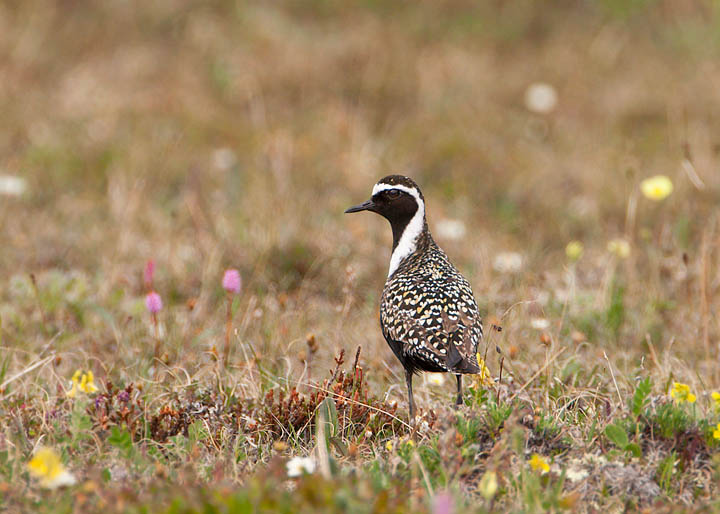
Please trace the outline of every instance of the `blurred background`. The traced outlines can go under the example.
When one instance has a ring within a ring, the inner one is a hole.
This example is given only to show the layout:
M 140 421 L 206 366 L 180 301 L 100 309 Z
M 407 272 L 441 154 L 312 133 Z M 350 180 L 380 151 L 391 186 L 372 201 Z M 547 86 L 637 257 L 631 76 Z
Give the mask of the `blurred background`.
M 142 269 L 148 259 L 156 261 L 155 287 L 163 298 L 168 361 L 198 373 L 222 338 L 224 307 L 220 278 L 225 267 L 239 268 L 244 288 L 236 307 L 237 362 L 247 344 L 287 374 L 299 373 L 308 360 L 307 335 L 317 337 L 321 371 L 339 349 L 364 348 L 364 361 L 378 371 L 377 380 L 398 385 L 401 370 L 379 334 L 377 309 L 390 255 L 391 233 L 385 221 L 368 213 L 345 217 L 342 210 L 367 198 L 376 179 L 393 172 L 413 176 L 427 198 L 429 224 L 437 240 L 472 283 L 483 313 L 507 329 L 493 336 L 526 379 L 550 347 L 568 349 L 559 362 L 601 363 L 606 350 L 621 370 L 635 369 L 656 349 L 658 366 L 689 379 L 715 382 L 719 299 L 717 207 L 720 200 L 720 4 L 702 0 L 464 1 L 383 2 L 374 0 L 242 1 L 8 1 L 0 3 L 0 186 L 0 306 L 2 346 L 14 349 L 10 367 L 20 369 L 54 336 L 53 346 L 65 359 L 58 373 L 64 377 L 85 361 L 96 359 L 111 374 L 135 376 L 152 343 L 143 301 Z M 660 173 L 671 180 L 674 192 L 661 201 L 642 195 L 640 181 Z

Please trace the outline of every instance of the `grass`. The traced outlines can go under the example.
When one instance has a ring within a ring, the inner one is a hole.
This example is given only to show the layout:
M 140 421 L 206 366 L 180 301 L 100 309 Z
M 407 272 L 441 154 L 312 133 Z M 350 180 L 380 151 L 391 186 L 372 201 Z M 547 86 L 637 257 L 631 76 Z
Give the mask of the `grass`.
M 720 413 L 710 393 L 720 390 L 717 362 L 720 257 L 717 68 L 717 5 L 702 1 L 595 1 L 575 4 L 418 2 L 392 7 L 382 2 L 164 2 L 150 4 L 31 1 L 0 5 L 0 113 L 0 174 L 24 178 L 26 193 L 0 196 L 0 507 L 9 512 L 265 512 L 440 512 L 449 501 L 457 512 L 717 509 Z M 485 358 L 495 385 L 466 380 L 465 405 L 452 410 L 453 381 L 415 380 L 421 419 L 409 426 L 402 371 L 379 332 L 377 309 L 390 255 L 390 230 L 380 218 L 342 216 L 344 209 L 365 199 L 377 179 L 398 170 L 421 183 L 434 236 L 471 282 L 486 322 Z M 50 491 L 29 474 L 27 464 L 39 446 L 53 447 L 78 483 Z M 220 283 L 225 268 L 238 268 L 244 284 L 233 300 L 229 366 L 222 366 L 228 298 Z M 534 81 L 552 84 L 559 104 L 547 114 L 531 113 L 524 104 L 524 92 Z M 144 266 L 150 258 L 157 264 L 152 286 L 165 302 L 155 324 L 145 308 Z M 664 174 L 675 184 L 672 194 L 658 203 L 640 194 L 641 179 Z M 97 391 L 66 396 L 77 370 L 93 372 Z M 315 464 L 313 473 L 288 478 L 287 462 L 309 455 Z M 520 255 L 520 266 L 509 271 L 495 262 L 510 251 Z M 626 259 L 608 250 L 608 242 L 621 237 L 630 245 Z M 695 402 L 671 398 L 676 383 L 687 384 Z M 459 220 L 467 231 L 459 239 L 441 226 Z M 583 243 L 579 259 L 565 255 L 570 240 Z

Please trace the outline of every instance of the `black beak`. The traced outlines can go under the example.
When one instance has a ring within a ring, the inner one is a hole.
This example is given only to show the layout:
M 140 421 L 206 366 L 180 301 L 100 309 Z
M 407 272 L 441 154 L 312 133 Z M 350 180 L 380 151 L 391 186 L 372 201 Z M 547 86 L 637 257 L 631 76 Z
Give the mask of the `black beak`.
M 361 204 L 348 208 L 344 213 L 353 213 L 367 210 L 374 211 L 375 205 L 371 199 Z

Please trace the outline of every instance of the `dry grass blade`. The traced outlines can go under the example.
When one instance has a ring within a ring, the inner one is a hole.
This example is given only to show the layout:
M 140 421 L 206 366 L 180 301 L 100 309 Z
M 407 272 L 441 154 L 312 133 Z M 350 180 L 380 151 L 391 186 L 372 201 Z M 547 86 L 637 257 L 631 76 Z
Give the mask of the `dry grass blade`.
M 515 391 L 509 399 L 510 402 L 516 398 L 521 393 L 538 377 L 547 370 L 547 368 L 567 349 L 561 348 L 547 359 L 543 366 L 538 369 L 519 389 Z
M 55 359 L 55 355 L 50 355 L 46 357 L 38 360 L 4 381 L 0 386 L 0 390 L 4 390 L 7 386 L 16 380 L 20 378 L 34 370 L 50 362 Z M 6 396 L 4 394 L 3 398 Z

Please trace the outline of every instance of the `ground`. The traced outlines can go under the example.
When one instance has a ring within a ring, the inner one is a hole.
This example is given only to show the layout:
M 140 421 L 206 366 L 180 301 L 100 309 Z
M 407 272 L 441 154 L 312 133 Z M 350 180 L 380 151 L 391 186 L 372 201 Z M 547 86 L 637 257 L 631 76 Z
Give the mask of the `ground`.
M 498 512 L 632 510 L 718 510 L 720 383 L 717 352 L 720 339 L 720 172 L 720 10 L 714 1 L 592 0 L 581 2 L 476 2 L 453 0 L 388 3 L 369 0 L 243 2 L 221 1 L 99 2 L 33 0 L 0 4 L 0 241 L 0 507 L 9 512 L 317 512 Z M 420 419 L 409 424 L 403 372 L 378 330 L 378 304 L 390 257 L 391 231 L 384 220 L 369 213 L 343 216 L 344 209 L 367 199 L 376 180 L 392 172 L 410 175 L 422 186 L 433 235 L 472 285 L 487 327 L 480 353 L 491 376 L 467 379 L 463 406 L 453 410 L 454 378 L 426 375 L 415 379 Z M 237 268 L 243 281 L 239 294 L 222 289 L 223 272 Z M 145 296 L 152 290 L 161 296 L 162 310 L 148 313 Z M 643 181 L 658 174 L 669 178 L 653 188 Z

